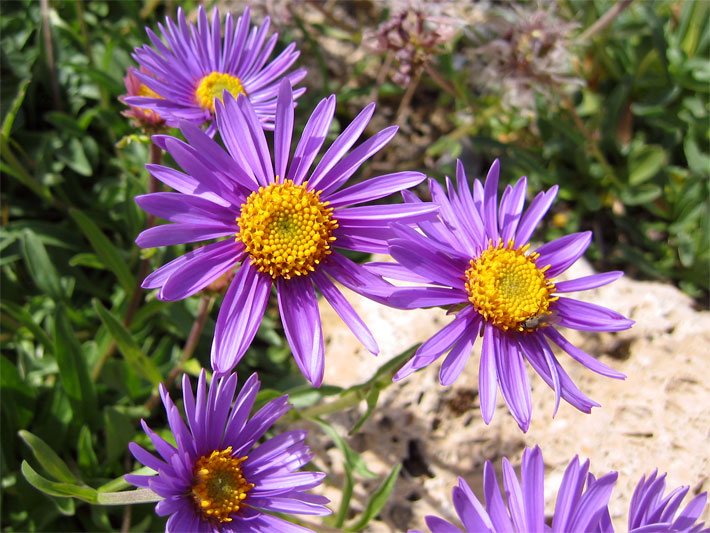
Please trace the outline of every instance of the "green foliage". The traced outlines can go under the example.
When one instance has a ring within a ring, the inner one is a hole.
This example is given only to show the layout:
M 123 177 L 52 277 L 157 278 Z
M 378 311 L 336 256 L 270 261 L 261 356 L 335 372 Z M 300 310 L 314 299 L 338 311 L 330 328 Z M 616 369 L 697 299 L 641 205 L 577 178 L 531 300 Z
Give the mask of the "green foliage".
M 183 349 L 200 307 L 200 297 L 165 304 L 138 286 L 147 271 L 185 252 L 185 246 L 140 252 L 133 242 L 147 220 L 132 198 L 147 191 L 148 136 L 131 128 L 118 101 L 132 49 L 145 41 L 144 25 L 154 26 L 174 3 L 49 0 L 46 14 L 37 0 L 3 1 L 0 11 L 0 170 L 3 176 L 0 239 L 0 339 L 2 522 L 7 531 L 111 531 L 121 528 L 126 503 L 151 501 L 149 493 L 131 490 L 121 476 L 137 466 L 126 448 L 132 439 L 148 445 L 138 423 L 144 417 L 153 428 L 165 428 L 165 415 L 149 402 L 157 385 L 179 364 L 192 375 L 207 367 L 217 305 L 213 306 L 190 360 L 182 361 Z M 708 208 L 710 168 L 708 112 L 710 34 L 707 2 L 634 2 L 609 29 L 573 46 L 585 84 L 555 105 L 540 99 L 534 119 L 502 107 L 500 96 L 472 89 L 470 72 L 459 67 L 462 51 L 474 44 L 469 32 L 451 43 L 433 62 L 448 91 L 424 73 L 412 105 L 425 104 L 424 118 L 440 117 L 451 128 L 421 145 L 421 162 L 378 160 L 376 164 L 426 171 L 432 175 L 452 174 L 454 157 L 485 160 L 502 157 L 505 177 L 527 174 L 533 189 L 560 184 L 560 198 L 546 236 L 585 229 L 596 231 L 592 256 L 599 268 L 620 268 L 633 275 L 672 281 L 697 298 L 708 292 Z M 397 481 L 399 465 L 385 478 L 357 517 L 348 516 L 355 484 L 375 477 L 347 439 L 365 425 L 394 372 L 411 353 L 405 353 L 379 368 L 367 382 L 345 390 L 326 386 L 314 391 L 295 368 L 275 307 L 271 306 L 238 372 L 242 378 L 257 370 L 264 385 L 258 405 L 287 391 L 295 409 L 289 424 L 312 422 L 342 453 L 345 476 L 329 525 L 359 532 L 381 512 Z M 316 79 L 299 105 L 299 118 L 322 96 L 337 91 L 339 108 L 330 137 L 376 94 L 385 120 L 394 119 L 406 88 L 366 77 L 371 62 L 380 59 L 373 53 L 336 76 L 320 38 L 359 43 L 361 31 L 311 24 L 295 15 L 293 28 L 279 28 L 284 42 L 295 37 Z M 611 0 L 567 0 L 559 3 L 568 17 L 586 29 L 612 5 Z M 132 508 L 132 530 L 159 530 L 165 525 L 148 504 Z M 341 435 L 326 416 L 359 405 L 364 407 L 359 419 Z M 188 13 L 197 2 L 183 5 Z

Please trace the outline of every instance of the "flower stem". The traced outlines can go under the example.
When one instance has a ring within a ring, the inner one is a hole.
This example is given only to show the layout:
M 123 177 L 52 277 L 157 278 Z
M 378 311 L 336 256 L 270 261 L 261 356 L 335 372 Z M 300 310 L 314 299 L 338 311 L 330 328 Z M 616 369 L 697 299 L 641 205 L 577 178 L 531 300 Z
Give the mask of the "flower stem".
M 169 387 L 176 381 L 186 362 L 190 359 L 196 348 L 208 317 L 215 300 L 215 296 L 210 296 L 203 294 L 197 316 L 186 341 L 183 351 L 179 360 L 170 372 L 165 382 L 166 386 Z M 155 391 L 145 403 L 144 408 L 150 412 L 155 408 L 159 401 L 159 394 Z

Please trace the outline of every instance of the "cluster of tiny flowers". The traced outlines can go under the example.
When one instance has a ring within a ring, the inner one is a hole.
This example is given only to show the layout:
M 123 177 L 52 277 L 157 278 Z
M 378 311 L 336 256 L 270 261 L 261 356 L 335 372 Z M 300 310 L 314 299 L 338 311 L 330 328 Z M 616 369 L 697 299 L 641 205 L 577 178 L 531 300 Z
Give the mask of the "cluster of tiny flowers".
M 148 132 L 176 126 L 183 137 L 155 134 L 151 141 L 170 155 L 179 169 L 157 164 L 146 165 L 151 176 L 175 192 L 155 192 L 135 197 L 142 210 L 169 223 L 146 228 L 135 241 L 143 249 L 188 244 L 188 251 L 150 273 L 141 284 L 166 302 L 184 299 L 202 291 L 224 292 L 215 327 L 211 353 L 212 379 L 201 373 L 194 394 L 188 378 L 183 378 L 183 416 L 163 386 L 160 390 L 174 444 L 143 424 L 155 454 L 132 442 L 130 449 L 136 459 L 156 474 L 125 476 L 129 482 L 161 496 L 155 512 L 167 518 L 167 531 L 304 531 L 272 513 L 326 515 L 328 499 L 308 493 L 326 474 L 300 470 L 312 459 L 302 430 L 292 430 L 267 438 L 266 433 L 289 408 L 286 396 L 273 399 L 251 415 L 259 388 L 257 374 L 250 376 L 238 392 L 235 369 L 252 342 L 274 294 L 285 335 L 299 370 L 315 388 L 323 383 L 326 347 L 318 308 L 317 290 L 370 352 L 378 354 L 377 341 L 336 284 L 386 305 L 404 309 L 440 307 L 454 319 L 421 346 L 393 378 L 399 381 L 446 354 L 440 372 L 441 385 L 451 385 L 460 375 L 478 337 L 483 337 L 478 375 L 481 415 L 487 424 L 493 418 L 498 388 L 520 428 L 527 432 L 533 416 L 526 361 L 555 392 L 555 412 L 562 399 L 586 413 L 598 405 L 579 390 L 557 360 L 553 344 L 592 371 L 611 378 L 625 377 L 573 345 L 556 328 L 616 332 L 634 323 L 612 310 L 565 296 L 611 283 L 623 273 L 608 272 L 570 280 L 557 279 L 584 254 L 592 239 L 590 231 L 568 235 L 536 247 L 529 241 L 556 196 L 557 186 L 534 197 L 526 210 L 527 184 L 525 177 L 499 193 L 499 165 L 496 160 L 484 181 L 469 181 L 459 161 L 455 182 L 429 180 L 430 203 L 405 190 L 427 179 L 421 172 L 400 171 L 349 184 L 359 167 L 390 142 L 398 128 L 391 126 L 358 143 L 376 110 L 374 104 L 367 105 L 325 149 L 336 108 L 335 94 L 319 101 L 305 123 L 299 140 L 294 138 L 296 98 L 305 90 L 294 86 L 305 77 L 305 69 L 291 70 L 299 54 L 293 43 L 271 60 L 278 34 L 269 35 L 269 19 L 253 27 L 248 9 L 238 19 L 198 9 L 196 23 L 189 23 L 182 11 L 159 27 L 161 36 L 148 29 L 150 43 L 134 51 L 139 68 L 128 71 L 125 114 Z M 485 465 L 484 506 L 462 479 L 454 490 L 454 504 L 466 531 L 544 531 L 542 454 L 537 448 L 524 451 L 520 482 L 507 459 L 503 460 L 505 504 L 490 462 Z M 574 458 L 565 472 L 551 525 L 553 531 L 612 531 L 607 505 L 617 474 L 612 472 L 598 479 L 588 473 L 589 465 Z M 677 513 L 687 487 L 663 497 L 664 480 L 655 473 L 641 481 L 633 499 L 629 526 L 633 531 L 700 530 L 695 524 L 705 505 L 705 494 Z M 421 11 L 412 11 L 381 30 L 382 38 L 406 51 L 412 42 L 431 49 L 450 35 L 429 31 Z M 361 265 L 348 258 L 347 252 L 390 254 L 396 262 Z M 438 517 L 426 518 L 431 531 L 451 531 L 455 526 Z M 396 193 L 403 194 L 404 203 L 371 203 Z

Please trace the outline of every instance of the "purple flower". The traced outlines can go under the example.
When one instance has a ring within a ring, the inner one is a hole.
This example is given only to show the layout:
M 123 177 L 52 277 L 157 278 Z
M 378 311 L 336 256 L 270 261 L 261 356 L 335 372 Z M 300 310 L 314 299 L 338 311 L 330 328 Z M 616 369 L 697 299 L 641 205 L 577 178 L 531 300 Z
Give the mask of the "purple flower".
M 216 124 L 228 153 L 191 123 L 180 124 L 187 143 L 168 136 L 155 136 L 154 141 L 169 152 L 186 173 L 156 165 L 146 166 L 156 178 L 180 192 L 176 193 L 157 193 L 136 197 L 137 203 L 148 212 L 173 222 L 142 231 L 135 242 L 142 247 L 157 247 L 227 237 L 222 240 L 194 250 L 161 267 L 143 280 L 143 288 L 159 288 L 160 300 L 177 300 L 191 296 L 237 265 L 241 265 L 225 295 L 216 324 L 211 364 L 218 374 L 228 373 L 241 359 L 257 332 L 274 284 L 285 333 L 299 367 L 310 383 L 320 386 L 324 371 L 324 341 L 315 291 L 316 287 L 370 352 L 377 353 L 379 349 L 369 330 L 334 284 L 333 279 L 361 294 L 375 298 L 388 296 L 392 286 L 334 249 L 338 248 L 366 252 L 386 252 L 390 221 L 409 223 L 432 217 L 437 208 L 432 204 L 396 204 L 352 207 L 420 183 L 426 176 L 416 172 L 401 172 L 380 176 L 342 188 L 363 162 L 383 147 L 395 134 L 397 127 L 388 127 L 349 151 L 369 123 L 375 104 L 368 105 L 330 146 L 314 169 L 310 170 L 324 142 L 335 112 L 335 96 L 322 100 L 311 115 L 293 155 L 289 157 L 293 126 L 293 100 L 290 83 L 282 82 L 277 104 L 272 163 L 266 138 L 250 101 L 241 95 L 237 100 L 228 95 L 216 107 Z
M 584 396 L 560 365 L 551 348 L 550 341 L 591 370 L 609 377 L 624 378 L 623 374 L 615 371 L 573 345 L 558 332 L 554 325 L 588 331 L 617 331 L 629 328 L 634 322 L 609 309 L 560 295 L 602 286 L 620 277 L 622 272 L 607 272 L 569 281 L 557 282 L 553 279 L 569 268 L 584 252 L 591 241 L 591 232 L 571 234 L 542 245 L 533 252 L 528 244 L 533 231 L 552 203 L 558 187 L 536 195 L 527 211 L 523 210 L 527 179 L 521 178 L 513 187 L 508 186 L 498 201 L 499 164 L 497 160 L 492 166 L 484 183 L 476 180 L 471 193 L 462 164 L 458 161 L 456 189 L 448 179 L 446 192 L 436 181 L 430 181 L 431 198 L 439 207 L 439 220 L 419 222 L 420 231 L 401 225 L 392 227 L 397 237 L 389 241 L 389 252 L 399 264 L 370 264 L 371 271 L 387 277 L 429 284 L 425 286 L 400 288 L 388 300 L 391 305 L 407 309 L 448 305 L 456 314 L 453 321 L 424 343 L 395 376 L 397 381 L 428 365 L 449 350 L 440 370 L 440 384 L 449 385 L 459 377 L 479 335 L 483 337 L 479 376 L 480 403 L 484 422 L 489 423 L 494 414 L 498 385 L 514 417 L 523 431 L 529 428 L 532 408 L 530 389 L 525 364 L 526 359 L 556 394 L 555 413 L 562 398 L 585 413 L 598 404 Z M 405 193 L 407 200 L 415 206 L 419 201 L 414 195 Z
M 682 501 L 689 490 L 688 486 L 679 487 L 672 491 L 664 497 L 666 473 L 658 477 L 658 471 L 654 470 L 648 477 L 643 476 L 636 487 L 631 500 L 628 525 L 630 533 L 681 532 L 689 532 L 710 531 L 703 528 L 704 522 L 696 523 L 699 519 L 705 508 L 707 501 L 707 492 L 701 493 L 690 501 L 682 511 L 678 512 Z
M 617 478 L 617 472 L 611 472 L 597 480 L 588 472 L 589 460 L 581 464 L 577 456 L 569 463 L 564 475 L 557 496 L 551 528 L 545 523 L 544 500 L 544 466 L 540 447 L 526 448 L 523 454 L 521 470 L 519 479 L 507 458 L 503 458 L 503 486 L 507 501 L 503 499 L 491 461 L 485 462 L 483 488 L 485 505 L 481 503 L 464 480 L 460 477 L 458 486 L 453 489 L 453 504 L 466 532 L 541 532 L 602 531 L 602 518 L 608 515 L 607 505 Z M 425 520 L 432 533 L 449 533 L 461 531 L 456 526 L 439 517 L 427 516 Z
M 305 444 L 306 431 L 288 431 L 258 443 L 265 433 L 290 408 L 285 395 L 270 401 L 253 415 L 249 416 L 260 386 L 257 374 L 251 375 L 235 398 L 237 374 L 213 380 L 211 385 L 207 385 L 204 370 L 198 380 L 197 392 L 194 396 L 189 379 L 183 376 L 183 398 L 187 425 L 162 384 L 160 391 L 176 446 L 170 444 L 141 421 L 158 455 L 153 455 L 133 441 L 128 447 L 139 462 L 157 472 L 155 476 L 125 475 L 126 480 L 136 486 L 150 489 L 163 498 L 156 506 L 157 515 L 168 517 L 166 531 L 304 531 L 308 531 L 267 513 L 322 515 L 331 513 L 325 506 L 329 499 L 305 492 L 321 483 L 325 473 L 298 470 L 312 459 L 312 453 Z
M 199 7 L 197 24 L 187 23 L 182 8 L 178 9 L 177 24 L 167 17 L 165 27 L 159 24 L 164 42 L 151 29 L 145 28 L 154 47 L 146 45 L 135 50 L 133 56 L 141 67 L 154 74 L 136 73 L 141 82 L 161 97 L 130 97 L 125 100 L 127 104 L 152 109 L 165 119 L 169 126 L 177 126 L 182 119 L 200 125 L 210 122 L 209 133 L 214 134 L 215 99 L 221 100 L 225 91 L 235 96 L 242 94 L 248 97 L 263 128 L 273 129 L 279 82 L 286 77 L 293 85 L 306 76 L 305 68 L 286 73 L 300 55 L 292 42 L 273 62 L 268 60 L 276 44 L 278 34 L 274 34 L 266 41 L 270 20 L 266 17 L 259 27 L 251 27 L 249 8 L 235 22 L 229 13 L 226 17 L 222 36 L 219 14 L 215 8 L 210 24 L 204 8 Z M 299 89 L 294 95 L 298 96 L 306 90 Z

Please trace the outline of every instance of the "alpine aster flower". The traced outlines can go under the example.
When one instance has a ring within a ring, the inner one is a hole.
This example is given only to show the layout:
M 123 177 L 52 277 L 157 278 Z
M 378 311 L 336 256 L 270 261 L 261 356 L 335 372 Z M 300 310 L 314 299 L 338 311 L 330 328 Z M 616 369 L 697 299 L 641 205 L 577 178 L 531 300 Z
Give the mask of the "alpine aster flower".
M 237 382 L 236 374 L 214 379 L 211 385 L 206 385 L 205 372 L 201 371 L 195 396 L 187 376 L 183 376 L 183 396 L 186 424 L 165 388 L 161 385 L 160 391 L 176 446 L 170 444 L 141 421 L 158 455 L 153 455 L 132 441 L 129 447 L 135 458 L 144 465 L 156 471 L 157 475 L 125 475 L 126 480 L 136 486 L 150 489 L 163 498 L 156 506 L 157 515 L 168 517 L 166 531 L 289 531 L 308 531 L 268 513 L 323 515 L 331 513 L 325 506 L 329 499 L 305 492 L 321 483 L 325 473 L 298 470 L 312 459 L 312 453 L 305 444 L 306 431 L 288 431 L 258 443 L 265 433 L 290 408 L 285 395 L 270 401 L 253 415 L 249 416 L 260 386 L 257 374 L 252 374 L 235 397 Z
M 485 462 L 483 486 L 485 505 L 481 503 L 463 479 L 459 477 L 459 485 L 453 489 L 453 503 L 465 532 L 506 532 L 513 531 L 533 533 L 547 531 L 566 533 L 576 531 L 600 531 L 601 518 L 608 514 L 607 505 L 617 478 L 617 472 L 611 472 L 597 480 L 589 472 L 589 461 L 580 464 L 578 457 L 573 458 L 565 471 L 557 496 L 551 524 L 545 524 L 544 497 L 544 465 L 540 447 L 524 450 L 519 480 L 507 458 L 503 457 L 503 485 L 507 502 L 503 499 L 491 461 Z M 450 533 L 460 531 L 456 526 L 441 518 L 428 515 L 425 520 L 432 533 Z
M 164 42 L 150 28 L 145 29 L 154 47 L 146 45 L 135 50 L 133 56 L 140 66 L 154 74 L 136 73 L 141 82 L 161 97 L 149 95 L 125 98 L 127 104 L 153 109 L 171 126 L 178 126 L 179 121 L 186 120 L 199 125 L 209 123 L 208 133 L 214 134 L 214 99 L 222 99 L 225 91 L 235 96 L 242 94 L 248 97 L 262 126 L 272 130 L 279 82 L 286 77 L 293 85 L 305 77 L 305 68 L 286 73 L 300 55 L 293 42 L 271 62 L 267 63 L 279 35 L 274 33 L 266 42 L 270 19 L 266 17 L 259 27 L 251 27 L 249 8 L 234 22 L 230 13 L 226 16 L 222 36 L 219 14 L 215 8 L 210 24 L 204 8 L 199 7 L 197 24 L 187 23 L 182 9 L 178 8 L 177 25 L 167 16 L 165 27 L 159 24 Z M 306 89 L 298 89 L 295 94 L 299 97 Z
M 294 118 L 292 89 L 286 80 L 281 85 L 277 104 L 272 163 L 267 142 L 253 106 L 246 97 L 225 95 L 224 103 L 217 102 L 216 123 L 228 153 L 191 123 L 180 124 L 188 144 L 170 136 L 153 136 L 156 143 L 169 152 L 186 173 L 156 165 L 146 166 L 156 178 L 180 192 L 176 193 L 157 193 L 136 197 L 137 203 L 148 212 L 173 222 L 145 230 L 135 241 L 142 247 L 157 247 L 227 237 L 219 241 L 194 250 L 164 265 L 144 280 L 143 288 L 159 288 L 159 299 L 176 300 L 191 296 L 234 267 L 241 265 L 225 295 L 216 324 L 211 363 L 218 375 L 229 372 L 241 358 L 256 334 L 274 284 L 285 333 L 299 367 L 310 383 L 320 386 L 324 371 L 324 342 L 315 291 L 316 287 L 371 353 L 379 352 L 375 339 L 330 278 L 363 295 L 378 298 L 388 296 L 392 286 L 338 252 L 336 248 L 366 252 L 386 252 L 390 221 L 412 223 L 432 216 L 437 208 L 432 204 L 396 204 L 352 207 L 420 183 L 426 176 L 416 172 L 400 172 L 373 178 L 342 189 L 361 164 L 391 140 L 397 128 L 387 127 L 349 152 L 373 116 L 374 104 L 367 106 L 331 145 L 311 172 L 311 167 L 323 144 L 335 112 L 335 96 L 320 101 L 309 119 L 293 156 L 289 158 Z
M 709 531 L 703 529 L 704 523 L 698 521 L 705 508 L 707 501 L 707 492 L 701 493 L 690 501 L 682 511 L 678 512 L 682 501 L 689 490 L 689 486 L 682 486 L 677 488 L 664 497 L 666 474 L 659 476 L 656 469 L 647 477 L 643 476 L 639 482 L 633 494 L 630 506 L 628 526 L 630 533 L 675 532 L 690 532 Z
M 598 405 L 580 392 L 553 354 L 549 341 L 558 345 L 573 358 L 595 372 L 614 378 L 625 377 L 573 345 L 558 332 L 554 325 L 588 331 L 617 331 L 629 328 L 634 323 L 609 309 L 560 295 L 602 286 L 620 277 L 622 272 L 607 272 L 569 281 L 556 282 L 554 278 L 569 268 L 584 252 L 591 241 L 591 232 L 571 234 L 543 245 L 533 252 L 528 241 L 556 195 L 557 186 L 536 196 L 527 211 L 523 211 L 527 181 L 523 177 L 512 187 L 508 185 L 498 203 L 499 164 L 496 160 L 492 166 L 484 184 L 477 180 L 471 193 L 462 164 L 458 161 L 456 189 L 447 178 L 447 192 L 435 181 L 429 181 L 433 202 L 439 206 L 439 220 L 419 222 L 420 231 L 401 225 L 392 227 L 396 237 L 389 241 L 389 252 L 399 264 L 371 264 L 369 269 L 386 277 L 425 283 L 429 285 L 397 289 L 388 300 L 392 306 L 408 309 L 435 306 L 449 306 L 456 314 L 453 321 L 424 343 L 394 377 L 399 380 L 428 365 L 450 350 L 440 370 L 440 383 L 449 386 L 460 374 L 479 334 L 483 337 L 479 376 L 479 397 L 484 422 L 489 423 L 494 414 L 498 384 L 515 419 L 524 432 L 529 428 L 532 410 L 530 389 L 524 361 L 528 361 L 556 394 L 555 413 L 562 398 L 585 413 Z M 405 194 L 409 202 L 419 202 L 413 194 Z
M 131 119 L 135 126 L 144 128 L 150 130 L 159 130 L 165 123 L 161 116 L 153 110 L 127 104 L 129 108 L 121 114 Z M 128 68 L 127 74 L 124 78 L 124 83 L 127 91 L 126 95 L 119 97 L 119 101 L 126 103 L 126 98 L 131 96 L 148 97 L 159 99 L 163 98 L 138 80 L 136 68 Z

